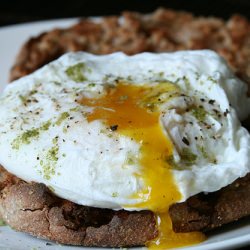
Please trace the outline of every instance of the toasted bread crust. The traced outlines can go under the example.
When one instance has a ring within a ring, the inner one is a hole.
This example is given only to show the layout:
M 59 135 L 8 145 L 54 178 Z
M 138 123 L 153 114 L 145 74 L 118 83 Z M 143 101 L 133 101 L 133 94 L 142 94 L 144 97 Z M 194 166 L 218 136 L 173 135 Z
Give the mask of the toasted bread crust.
M 9 186 L 11 186 L 20 182 L 21 182 L 21 180 L 8 172 L 0 165 L 0 192 L 5 188 Z
M 118 211 L 81 206 L 57 197 L 43 184 L 35 183 L 26 183 L 20 180 L 19 181 L 11 182 L 0 192 L 0 217 L 13 228 L 19 231 L 26 232 L 38 237 L 55 241 L 62 244 L 80 245 L 85 246 L 113 247 L 140 246 L 156 237 L 158 233 L 156 218 L 152 212 L 148 211 L 131 212 L 122 210 Z M 246 216 L 250 215 L 250 173 L 244 177 L 240 178 L 230 185 L 216 192 L 208 194 L 199 194 L 190 198 L 185 202 L 172 205 L 169 211 L 175 232 L 208 231 Z M 10 179 L 17 178 L 6 172 Z
M 234 183 L 216 192 L 210 193 L 206 195 L 204 194 L 199 194 L 190 198 L 185 202 L 176 204 L 171 207 L 169 211 L 171 218 L 173 222 L 173 227 L 174 231 L 179 232 L 201 231 L 205 232 L 221 226 L 228 223 L 235 221 L 243 217 L 250 215 L 250 173 L 244 177 L 237 179 Z
M 13 228 L 19 231 L 26 232 L 38 237 L 56 241 L 63 244 L 80 245 L 85 246 L 118 247 L 143 245 L 148 241 L 156 237 L 158 233 L 155 218 L 153 213 L 149 211 L 134 212 L 118 211 L 80 206 L 68 201 L 59 198 L 52 194 L 45 185 L 36 183 L 27 183 L 22 182 L 6 187 L 2 192 L 0 203 L 0 214 L 5 221 Z

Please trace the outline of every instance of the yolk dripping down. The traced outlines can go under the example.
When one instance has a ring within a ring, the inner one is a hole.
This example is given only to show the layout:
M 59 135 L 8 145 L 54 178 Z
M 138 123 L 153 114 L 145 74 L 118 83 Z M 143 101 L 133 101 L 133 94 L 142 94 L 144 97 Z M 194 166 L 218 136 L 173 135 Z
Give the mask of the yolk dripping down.
M 158 110 L 154 111 L 147 109 L 161 100 L 159 96 L 163 93 L 179 91 L 174 85 L 166 82 L 158 84 L 153 87 L 148 87 L 128 84 L 128 85 L 120 83 L 114 88 L 108 88 L 106 95 L 96 98 L 83 98 L 80 103 L 94 108 L 92 112 L 88 114 L 87 118 L 89 122 L 96 120 L 103 120 L 108 127 L 118 125 L 117 132 L 122 135 L 127 136 L 141 144 L 139 162 L 141 167 L 142 177 L 147 188 L 140 193 L 135 194 L 132 198 L 140 198 L 144 201 L 135 206 L 139 208 L 148 209 L 156 213 L 159 232 L 159 236 L 147 244 L 151 248 L 167 248 L 190 245 L 201 242 L 204 238 L 203 234 L 197 232 L 191 233 L 173 233 L 171 220 L 168 214 L 168 210 L 171 204 L 178 202 L 182 198 L 175 183 L 171 171 L 171 166 L 167 163 L 167 159 L 172 155 L 172 146 L 171 142 L 164 133 L 160 123 L 160 113 Z

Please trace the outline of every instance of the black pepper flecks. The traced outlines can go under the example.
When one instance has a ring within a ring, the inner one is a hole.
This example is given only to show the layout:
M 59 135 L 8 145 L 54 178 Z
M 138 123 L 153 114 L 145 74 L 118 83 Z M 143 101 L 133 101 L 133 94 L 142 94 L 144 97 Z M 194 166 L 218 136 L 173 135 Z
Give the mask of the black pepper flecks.
M 207 102 L 212 105 L 215 103 L 215 100 L 212 100 L 212 99 Z
M 116 131 L 118 129 L 118 125 L 111 125 L 110 128 L 111 131 Z
M 190 144 L 187 138 L 185 137 L 183 137 L 182 140 L 182 142 L 186 144 L 188 147 Z
M 226 109 L 226 110 L 223 114 L 226 118 L 227 114 L 229 114 L 230 113 L 228 109 Z

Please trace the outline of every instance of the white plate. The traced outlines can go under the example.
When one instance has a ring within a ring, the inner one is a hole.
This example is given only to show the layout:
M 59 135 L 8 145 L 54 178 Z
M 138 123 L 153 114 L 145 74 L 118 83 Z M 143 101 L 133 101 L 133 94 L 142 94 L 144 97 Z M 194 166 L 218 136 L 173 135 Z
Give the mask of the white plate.
M 20 25 L 16 25 L 0 28 L 0 92 L 8 82 L 9 71 L 11 66 L 14 62 L 15 57 L 22 44 L 29 38 L 39 34 L 44 31 L 57 27 L 66 27 L 71 25 L 78 19 L 64 19 L 62 20 L 38 22 Z M 249 218 L 242 221 L 226 226 L 210 235 L 209 235 L 207 240 L 201 244 L 191 247 L 181 248 L 187 250 L 232 249 L 237 247 L 250 245 L 250 220 Z M 36 250 L 47 249 L 53 250 L 58 249 L 64 250 L 83 249 L 87 249 L 85 248 L 58 245 L 54 243 L 32 237 L 23 233 L 19 233 L 12 230 L 9 227 L 5 226 L 0 228 L 0 249 L 4 249 L 23 250 L 32 249 Z

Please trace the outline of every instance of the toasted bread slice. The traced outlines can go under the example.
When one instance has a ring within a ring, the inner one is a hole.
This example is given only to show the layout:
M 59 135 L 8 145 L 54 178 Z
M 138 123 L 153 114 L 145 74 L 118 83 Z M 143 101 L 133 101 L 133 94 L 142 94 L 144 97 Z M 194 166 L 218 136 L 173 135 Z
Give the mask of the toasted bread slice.
M 9 184 L 1 190 L 0 203 L 0 217 L 13 228 L 19 231 L 26 232 L 38 237 L 55 241 L 59 243 L 66 244 L 88 246 L 111 247 L 140 246 L 156 237 L 158 233 L 156 218 L 152 212 L 148 211 L 131 212 L 122 210 L 118 211 L 82 206 L 73 203 L 57 197 L 44 184 L 34 183 L 25 183 L 2 169 L 1 170 L 1 176 L 8 176 L 5 180 Z M 219 227 L 225 224 L 246 216 L 250 215 L 250 173 L 246 177 L 238 179 L 233 183 L 219 191 L 207 195 L 201 194 L 191 197 L 185 202 L 173 205 L 170 209 L 170 214 L 175 232 L 207 231 Z

